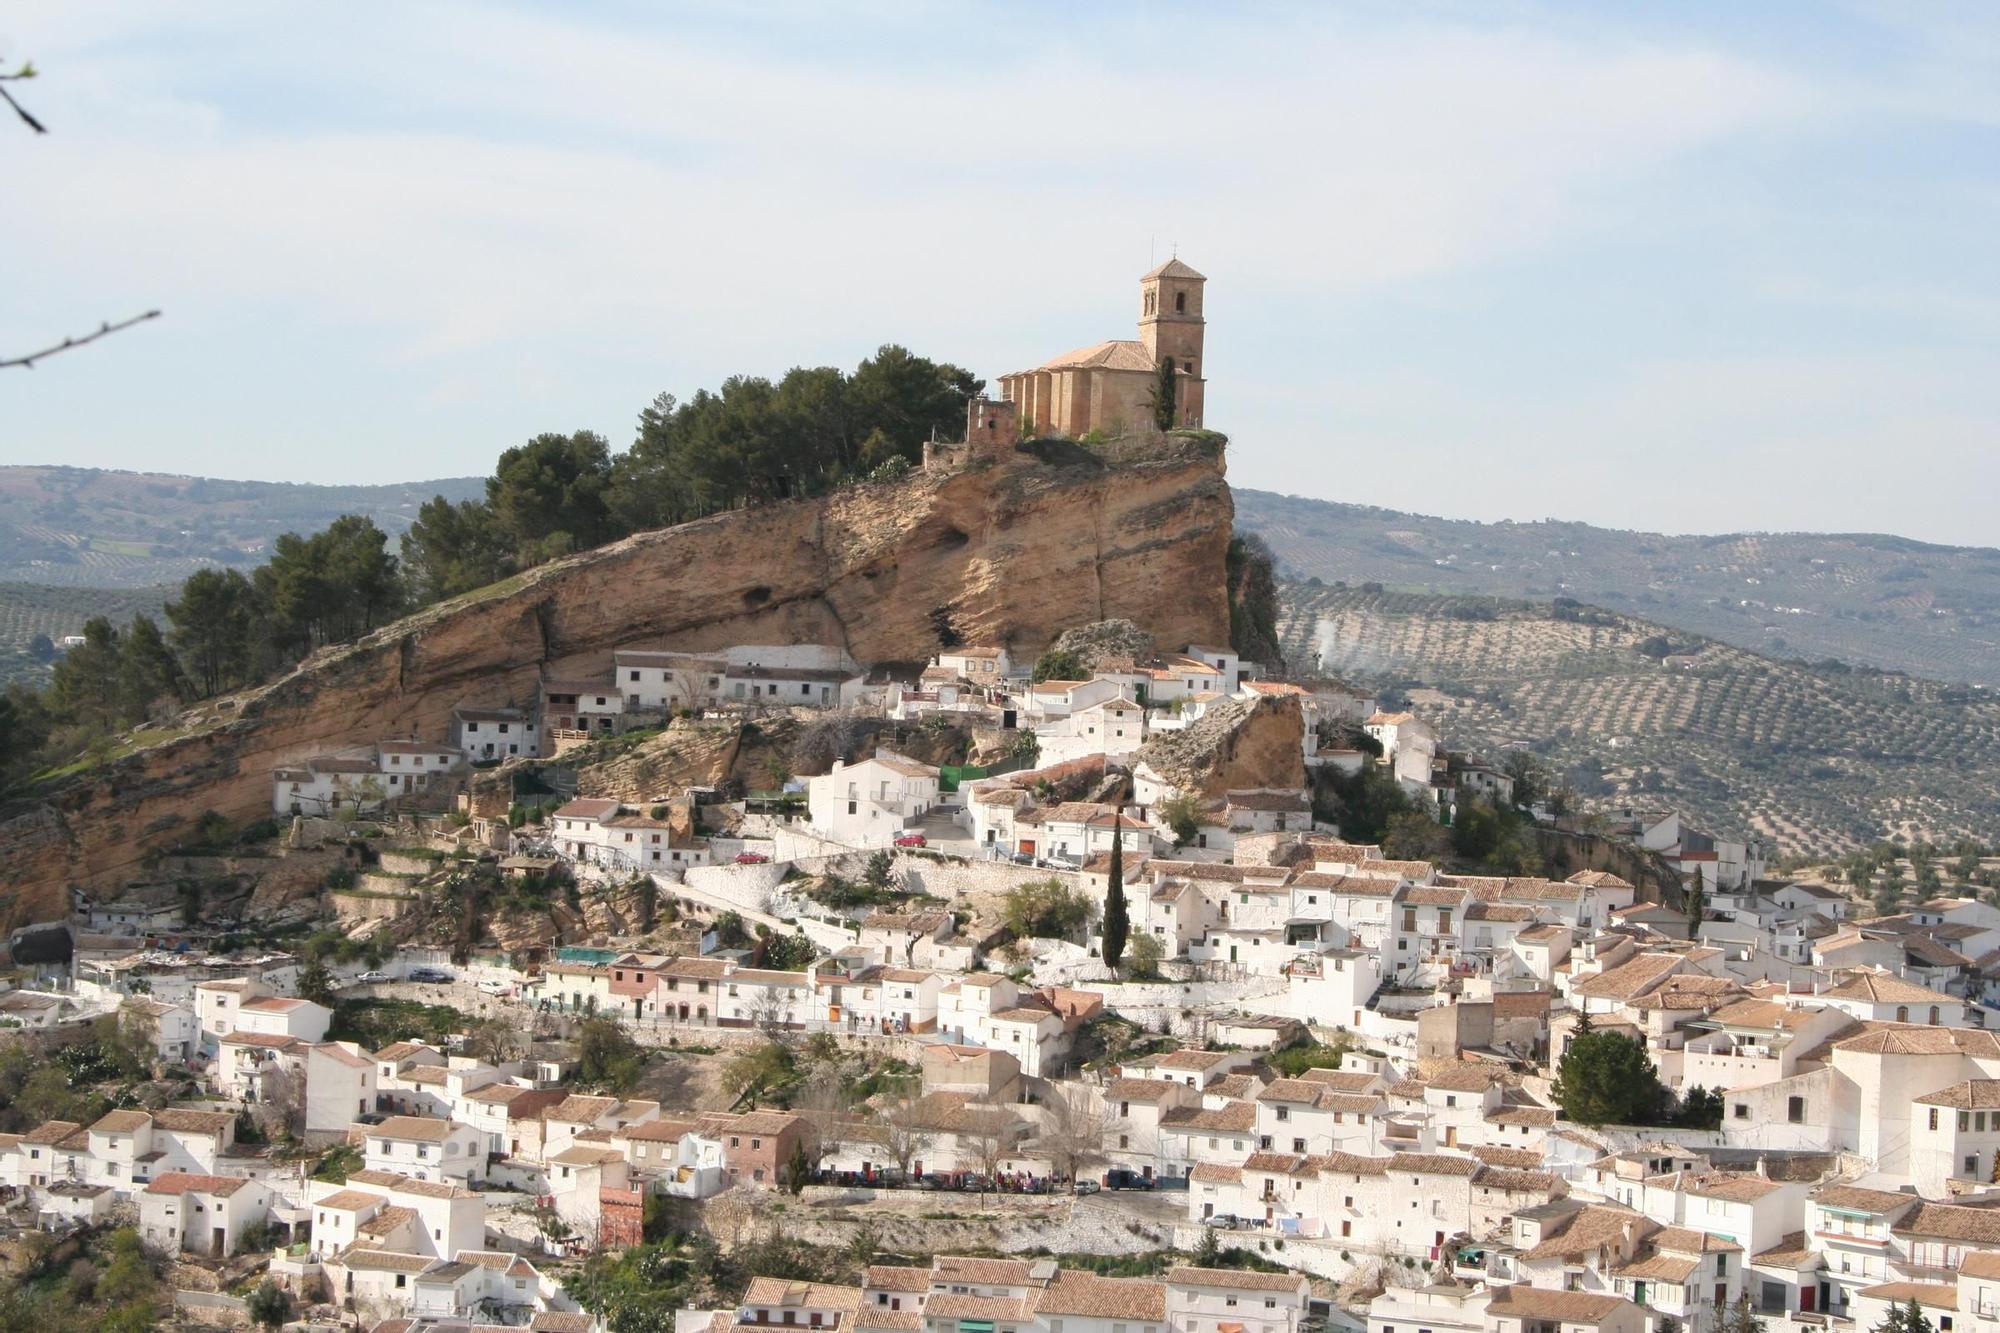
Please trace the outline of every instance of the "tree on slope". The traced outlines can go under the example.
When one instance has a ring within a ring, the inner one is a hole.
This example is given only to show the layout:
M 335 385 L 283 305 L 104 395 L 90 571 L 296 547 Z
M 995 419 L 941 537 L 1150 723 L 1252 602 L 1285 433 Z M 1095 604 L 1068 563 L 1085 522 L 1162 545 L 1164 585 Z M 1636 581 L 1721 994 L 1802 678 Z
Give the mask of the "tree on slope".
M 1102 928 L 1102 947 L 1104 962 L 1115 972 L 1123 959 L 1129 930 L 1128 911 L 1123 881 L 1122 845 L 1123 801 L 1115 806 L 1112 830 L 1113 836 Z
M 1175 423 L 1177 388 L 1174 363 L 1171 357 L 1161 357 L 1157 368 L 1155 385 L 1152 392 L 1151 403 L 1156 427 L 1163 432 L 1172 429 Z
M 1580 1021 L 1559 1063 L 1552 1093 L 1568 1120 L 1585 1125 L 1656 1123 L 1665 1103 L 1665 1091 L 1643 1045 L 1621 1034 L 1597 1031 Z

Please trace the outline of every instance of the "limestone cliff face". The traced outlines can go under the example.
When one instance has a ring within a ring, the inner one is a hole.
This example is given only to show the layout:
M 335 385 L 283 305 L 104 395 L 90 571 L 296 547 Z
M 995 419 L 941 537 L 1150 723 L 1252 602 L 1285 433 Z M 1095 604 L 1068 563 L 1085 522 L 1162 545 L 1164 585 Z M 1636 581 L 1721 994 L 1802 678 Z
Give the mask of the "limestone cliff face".
M 858 486 L 828 497 L 718 515 L 581 554 L 399 622 L 356 643 L 324 651 L 270 686 L 198 710 L 186 733 L 77 776 L 41 800 L 0 809 L 0 926 L 50 918 L 68 911 L 67 887 L 113 884 L 207 808 L 239 821 L 269 810 L 271 768 L 317 751 L 407 732 L 441 738 L 455 703 L 530 704 L 542 675 L 605 671 L 611 649 L 638 646 L 718 648 L 737 643 L 842 643 L 862 663 L 926 661 L 947 634 L 1032 655 L 1067 626 L 1114 617 L 1132 618 L 1167 645 L 1228 640 L 1224 560 L 1234 512 L 1219 456 L 1193 447 L 1169 456 L 1110 469 L 1072 455 L 1055 464 L 1022 449 L 952 474 L 921 474 L 901 483 Z

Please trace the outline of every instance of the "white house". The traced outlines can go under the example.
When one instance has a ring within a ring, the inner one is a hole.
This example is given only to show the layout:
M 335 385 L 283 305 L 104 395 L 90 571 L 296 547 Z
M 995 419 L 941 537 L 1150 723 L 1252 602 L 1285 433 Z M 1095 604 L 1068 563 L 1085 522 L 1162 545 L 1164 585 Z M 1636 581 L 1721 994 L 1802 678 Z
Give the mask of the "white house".
M 139 1198 L 140 1234 L 148 1244 L 172 1253 L 187 1252 L 218 1259 L 238 1253 L 245 1230 L 267 1218 L 272 1200 L 270 1188 L 260 1181 L 244 1178 L 170 1172 L 151 1181 Z
M 449 732 L 451 746 L 475 763 L 519 756 L 534 756 L 540 754 L 540 730 L 532 713 L 521 708 L 460 705 L 452 710 Z
M 939 770 L 881 748 L 872 758 L 852 764 L 836 762 L 830 773 L 808 779 L 808 803 L 812 827 L 828 840 L 856 847 L 877 847 L 890 845 L 939 803 Z
M 349 1124 L 374 1111 L 377 1092 L 376 1065 L 371 1055 L 353 1042 L 321 1042 L 310 1047 L 305 1060 L 306 1092 L 304 1131 L 309 1141 L 322 1141 L 331 1136 L 344 1136 Z
M 615 683 L 630 710 L 698 709 L 713 701 L 719 694 L 727 661 L 721 656 L 662 651 L 618 650 L 613 654 Z
M 189 1061 L 199 1049 L 199 1027 L 194 1013 L 190 1008 L 141 996 L 126 999 L 121 1009 L 140 1016 L 147 1028 L 157 1059 L 163 1064 L 183 1064 Z
M 403 1174 L 420 1181 L 474 1183 L 484 1180 L 486 1159 L 485 1136 L 468 1125 L 430 1117 L 390 1116 L 379 1124 L 364 1128 L 363 1155 L 367 1169 Z

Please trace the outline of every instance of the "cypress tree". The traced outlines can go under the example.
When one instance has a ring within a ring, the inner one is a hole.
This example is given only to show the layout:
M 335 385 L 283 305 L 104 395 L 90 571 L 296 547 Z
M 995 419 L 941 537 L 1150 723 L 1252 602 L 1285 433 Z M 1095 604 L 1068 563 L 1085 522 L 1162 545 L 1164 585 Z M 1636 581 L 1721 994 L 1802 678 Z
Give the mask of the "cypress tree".
M 1177 384 L 1173 359 L 1162 356 L 1159 361 L 1152 403 L 1156 427 L 1163 432 L 1172 429 L 1175 423 Z
M 1113 827 L 1113 844 L 1110 857 L 1108 886 L 1102 924 L 1102 951 L 1105 964 L 1115 971 L 1122 961 L 1129 931 L 1126 897 L 1123 889 L 1122 842 L 1123 801 L 1115 807 Z

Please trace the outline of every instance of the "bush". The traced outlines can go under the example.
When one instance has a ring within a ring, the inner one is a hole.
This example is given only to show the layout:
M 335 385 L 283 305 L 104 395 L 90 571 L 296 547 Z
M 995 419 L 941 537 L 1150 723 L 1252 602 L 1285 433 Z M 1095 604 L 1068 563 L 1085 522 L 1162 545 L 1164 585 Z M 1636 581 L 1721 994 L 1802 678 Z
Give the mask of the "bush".
M 1018 884 L 1008 891 L 1003 910 L 1003 921 L 1016 938 L 1071 938 L 1080 934 L 1093 919 L 1097 906 L 1090 896 L 1070 888 L 1060 880 L 1052 878 Z

